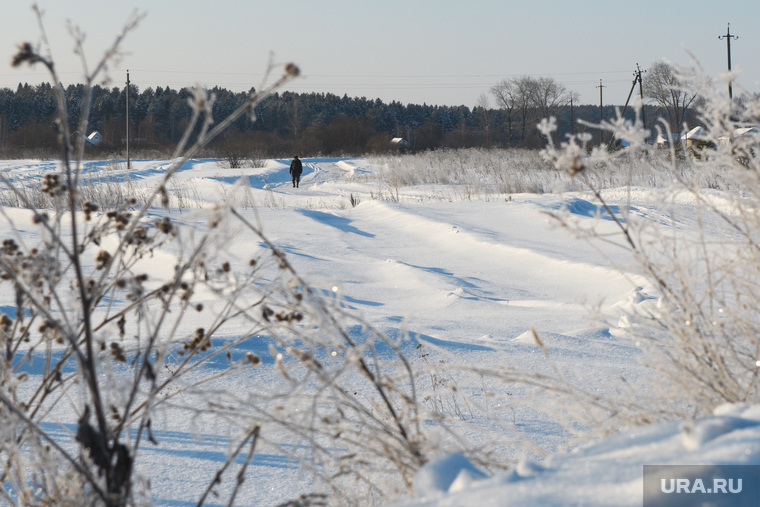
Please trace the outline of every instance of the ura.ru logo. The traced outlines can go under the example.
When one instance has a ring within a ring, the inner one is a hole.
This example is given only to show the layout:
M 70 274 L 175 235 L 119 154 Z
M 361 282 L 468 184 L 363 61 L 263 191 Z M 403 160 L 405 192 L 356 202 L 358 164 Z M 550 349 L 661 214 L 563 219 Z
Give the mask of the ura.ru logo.
M 661 491 L 664 493 L 722 493 L 740 493 L 742 490 L 742 479 L 732 479 L 714 478 L 711 483 L 707 480 L 707 487 L 703 480 L 698 478 L 692 481 L 690 479 L 680 478 L 676 479 L 672 478 L 670 479 L 661 479 Z

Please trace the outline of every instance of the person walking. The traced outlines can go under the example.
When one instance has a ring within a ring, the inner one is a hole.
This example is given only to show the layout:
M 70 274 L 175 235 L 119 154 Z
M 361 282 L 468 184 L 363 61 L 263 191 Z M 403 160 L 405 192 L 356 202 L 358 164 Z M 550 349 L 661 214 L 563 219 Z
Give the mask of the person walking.
M 292 161 L 290 165 L 290 173 L 292 177 L 293 187 L 298 187 L 300 182 L 300 177 L 302 173 L 303 168 L 302 163 L 297 155 L 296 155 Z

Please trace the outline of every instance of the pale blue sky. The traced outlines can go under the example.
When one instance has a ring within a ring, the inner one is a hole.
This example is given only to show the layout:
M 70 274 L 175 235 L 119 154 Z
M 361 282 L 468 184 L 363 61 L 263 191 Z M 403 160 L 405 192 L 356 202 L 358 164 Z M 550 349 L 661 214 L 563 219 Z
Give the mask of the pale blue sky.
M 217 85 L 237 91 L 259 86 L 271 51 L 280 64 L 291 60 L 300 66 L 305 76 L 287 87 L 296 92 L 327 92 L 409 103 L 473 106 L 500 79 L 525 75 L 550 76 L 579 94 L 581 103 L 599 104 L 599 79 L 604 80 L 604 104 L 623 104 L 628 96 L 637 62 L 644 68 L 663 58 L 679 64 L 691 64 L 687 49 L 697 57 L 707 73 L 714 76 L 726 70 L 726 43 L 717 37 L 726 33 L 727 22 L 739 39 L 732 42 L 732 64 L 743 71 L 737 83 L 751 91 L 760 91 L 760 0 L 658 0 L 619 1 L 615 0 L 466 0 L 397 0 L 371 1 L 325 0 L 278 0 L 267 2 L 244 0 L 158 0 L 130 2 L 108 0 L 41 0 L 38 5 L 46 11 L 44 21 L 63 84 L 81 82 L 81 64 L 72 54 L 72 43 L 65 25 L 70 19 L 88 35 L 85 44 L 89 64 L 93 64 L 135 8 L 148 15 L 124 43 L 125 59 L 110 71 L 114 86 L 122 86 L 129 68 L 131 81 L 140 88 L 166 86 Z M 30 1 L 5 0 L 0 25 L 0 47 L 9 62 L 17 43 L 27 40 L 38 44 L 40 37 Z M 46 76 L 28 67 L 15 69 L 0 65 L 0 87 L 15 88 L 19 82 L 37 83 Z

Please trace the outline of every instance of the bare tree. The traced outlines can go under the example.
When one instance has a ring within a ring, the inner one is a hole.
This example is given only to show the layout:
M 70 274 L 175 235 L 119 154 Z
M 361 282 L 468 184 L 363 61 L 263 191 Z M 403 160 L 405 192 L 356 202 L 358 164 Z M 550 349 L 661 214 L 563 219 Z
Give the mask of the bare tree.
M 539 78 L 528 76 L 523 76 L 502 81 L 490 89 L 498 105 L 507 112 L 507 125 L 508 135 L 511 144 L 513 139 L 512 126 L 512 120 L 515 114 L 519 117 L 520 125 L 520 142 L 525 143 L 528 137 L 538 132 L 532 128 L 540 119 L 556 115 L 562 107 L 568 103 L 570 95 L 566 88 L 552 78 L 547 77 Z
M 534 79 L 528 76 L 523 76 L 515 80 L 515 86 L 517 103 L 516 104 L 519 111 L 521 124 L 521 142 L 525 142 L 527 136 L 528 124 L 532 122 L 535 117 L 533 110 L 532 112 L 535 83 Z
M 517 103 L 517 91 L 513 80 L 509 80 L 505 79 L 492 87 L 491 92 L 495 99 L 498 106 L 506 112 L 507 141 L 508 145 L 512 145 L 513 139 L 512 122 Z
M 561 109 L 568 105 L 570 99 L 570 95 L 565 86 L 557 82 L 552 78 L 545 77 L 534 80 L 532 88 L 532 103 L 539 119 L 548 118 L 557 116 Z
M 545 77 L 534 80 L 532 102 L 538 111 L 538 115 L 542 118 L 547 118 L 556 115 L 560 108 L 565 106 L 569 100 L 569 95 L 565 86 L 557 82 L 552 78 Z
M 484 134 L 487 144 L 490 144 L 491 136 L 491 125 L 490 106 L 488 96 L 485 94 L 481 94 L 478 98 L 477 105 L 473 111 L 476 115 L 476 120 Z
M 676 68 L 665 62 L 657 62 L 652 65 L 644 76 L 643 86 L 645 96 L 653 100 L 660 106 L 666 109 L 672 131 L 677 132 L 681 130 L 681 126 L 685 121 L 688 109 L 694 101 L 698 95 L 690 84 L 689 76 L 678 72 Z
M 514 135 L 512 127 L 512 118 L 517 115 L 520 127 L 518 138 L 520 142 L 524 142 L 530 121 L 535 116 L 532 110 L 535 91 L 535 80 L 528 76 L 521 76 L 521 77 L 504 80 L 492 88 L 492 92 L 496 99 L 498 104 L 507 111 L 508 133 L 510 144 L 514 141 Z

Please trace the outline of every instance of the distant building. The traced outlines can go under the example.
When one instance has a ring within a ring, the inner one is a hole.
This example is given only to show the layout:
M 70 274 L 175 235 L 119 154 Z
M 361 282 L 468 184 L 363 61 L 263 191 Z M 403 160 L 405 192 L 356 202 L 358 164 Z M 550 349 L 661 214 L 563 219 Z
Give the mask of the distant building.
M 757 136 L 760 131 L 758 127 L 752 126 L 750 127 L 743 127 L 735 129 L 733 135 L 734 140 L 742 137 L 749 136 L 754 136 L 756 140 L 758 140 Z M 729 144 L 731 140 L 727 137 L 723 137 L 719 138 L 719 142 L 723 145 Z
M 704 140 L 704 130 L 700 125 L 692 129 L 688 132 L 684 134 L 671 134 L 671 141 L 674 143 L 686 142 L 686 146 L 692 146 L 694 142 L 698 142 Z M 658 147 L 665 147 L 668 143 L 668 137 L 665 135 L 660 135 L 656 140 Z
M 392 147 L 402 151 L 410 148 L 410 144 L 404 139 L 400 137 L 395 138 L 391 139 L 390 143 Z
M 103 140 L 103 136 L 97 131 L 93 131 L 90 135 L 85 138 L 89 143 L 96 146 L 100 144 Z
M 685 134 L 685 138 L 687 146 L 692 146 L 694 142 L 699 142 L 705 140 L 705 130 L 701 126 L 697 126 Z
M 702 126 L 698 126 L 685 133 L 677 133 L 668 135 L 664 134 L 657 136 L 654 142 L 648 141 L 649 144 L 655 144 L 661 148 L 669 147 L 670 143 L 676 144 L 683 143 L 689 147 L 701 142 L 710 142 L 705 130 Z M 718 138 L 721 145 L 727 145 L 733 140 L 747 136 L 755 136 L 755 142 L 759 142 L 760 128 L 754 126 L 735 128 L 732 139 L 727 136 Z M 626 138 L 621 138 L 621 144 L 625 147 L 629 146 L 630 142 Z
M 89 136 L 85 136 L 78 131 L 75 131 L 71 136 L 82 136 L 88 144 L 95 146 L 99 145 L 104 139 L 102 135 L 97 131 L 93 131 Z

